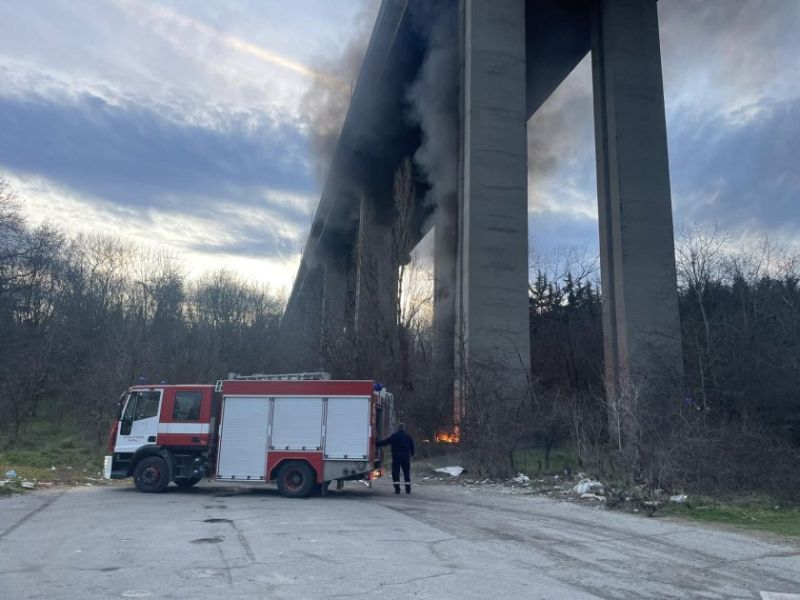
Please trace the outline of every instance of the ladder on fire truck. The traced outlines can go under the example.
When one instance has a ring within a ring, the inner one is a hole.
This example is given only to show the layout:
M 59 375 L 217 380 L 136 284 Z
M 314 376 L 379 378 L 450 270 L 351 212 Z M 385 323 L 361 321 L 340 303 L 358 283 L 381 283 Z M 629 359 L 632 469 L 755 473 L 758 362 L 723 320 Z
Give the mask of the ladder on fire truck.
M 306 372 L 294 373 L 272 374 L 258 374 L 244 375 L 232 372 L 228 374 L 228 380 L 247 381 L 300 381 L 331 380 L 331 375 L 326 372 Z M 216 384 L 216 391 L 222 391 L 222 380 L 218 380 Z

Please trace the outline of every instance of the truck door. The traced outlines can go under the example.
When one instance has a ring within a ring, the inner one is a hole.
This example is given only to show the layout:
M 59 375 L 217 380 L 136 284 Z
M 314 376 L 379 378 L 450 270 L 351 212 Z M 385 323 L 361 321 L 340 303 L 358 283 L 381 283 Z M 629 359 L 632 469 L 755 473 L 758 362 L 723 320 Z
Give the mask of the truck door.
M 270 401 L 269 397 L 235 396 L 225 396 L 223 402 L 217 472 L 217 479 L 246 480 L 262 480 L 266 479 L 267 449 L 270 410 Z
M 127 399 L 120 423 L 120 430 L 115 451 L 119 453 L 132 453 L 144 445 L 156 443 L 158 431 L 160 409 L 162 398 L 162 390 L 130 391 Z

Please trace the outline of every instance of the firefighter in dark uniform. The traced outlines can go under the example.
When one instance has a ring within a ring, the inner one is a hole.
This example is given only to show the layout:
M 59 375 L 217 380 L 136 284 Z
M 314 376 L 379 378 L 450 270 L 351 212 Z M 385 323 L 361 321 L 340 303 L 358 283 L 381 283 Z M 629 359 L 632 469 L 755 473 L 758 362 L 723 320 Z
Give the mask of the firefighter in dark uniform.
M 410 465 L 410 461 L 415 453 L 415 447 L 413 439 L 405 430 L 405 424 L 399 423 L 397 427 L 397 431 L 387 438 L 377 442 L 378 447 L 390 445 L 392 453 L 392 478 L 396 494 L 400 494 L 400 485 L 399 480 L 400 470 L 402 469 L 404 477 L 406 494 L 411 494 Z

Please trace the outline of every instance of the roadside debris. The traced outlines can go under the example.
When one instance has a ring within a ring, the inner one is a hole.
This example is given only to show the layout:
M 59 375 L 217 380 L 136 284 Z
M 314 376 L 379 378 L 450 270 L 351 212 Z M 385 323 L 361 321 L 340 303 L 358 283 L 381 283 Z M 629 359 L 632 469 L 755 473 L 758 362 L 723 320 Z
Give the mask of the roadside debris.
M 453 477 L 458 477 L 465 469 L 459 466 L 449 466 L 447 467 L 438 468 L 434 470 L 435 472 L 447 474 Z
M 580 499 L 585 500 L 595 500 L 601 502 L 605 502 L 607 497 L 592 493 L 584 493 L 580 495 Z
M 5 477 L 8 479 L 14 479 L 18 476 L 17 475 L 16 471 L 12 470 L 8 470 L 5 474 Z
M 670 496 L 670 502 L 678 504 L 682 504 L 687 502 L 688 500 L 688 496 L 684 494 L 679 494 L 681 495 L 676 495 Z
M 581 495 L 586 494 L 596 494 L 600 495 L 604 494 L 604 487 L 601 482 L 588 478 L 584 478 L 572 488 L 574 492 Z
M 511 479 L 511 482 L 520 485 L 526 485 L 524 486 L 530 485 L 530 478 L 522 473 L 519 473 L 517 477 Z

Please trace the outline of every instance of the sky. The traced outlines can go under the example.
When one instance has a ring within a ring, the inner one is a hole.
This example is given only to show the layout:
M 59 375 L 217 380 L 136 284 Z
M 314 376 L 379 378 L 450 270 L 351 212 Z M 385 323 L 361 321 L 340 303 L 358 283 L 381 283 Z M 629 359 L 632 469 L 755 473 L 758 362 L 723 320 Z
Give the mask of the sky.
M 237 0 L 208 2 L 199 0 L 38 0 L 34 2 L 0 1 L 0 172 L 18 193 L 30 222 L 48 221 L 71 233 L 103 233 L 174 253 L 194 276 L 208 269 L 227 268 L 278 288 L 290 288 L 321 189 L 311 133 L 320 125 L 308 112 L 307 93 L 314 81 L 340 78 L 335 61 L 368 33 L 376 0 Z M 800 249 L 800 45 L 800 3 L 796 0 L 660 0 L 659 11 L 675 225 L 720 229 L 739 245 L 766 237 Z M 529 215 L 533 247 L 541 254 L 563 244 L 597 250 L 597 221 L 590 65 L 587 57 L 529 122 Z

